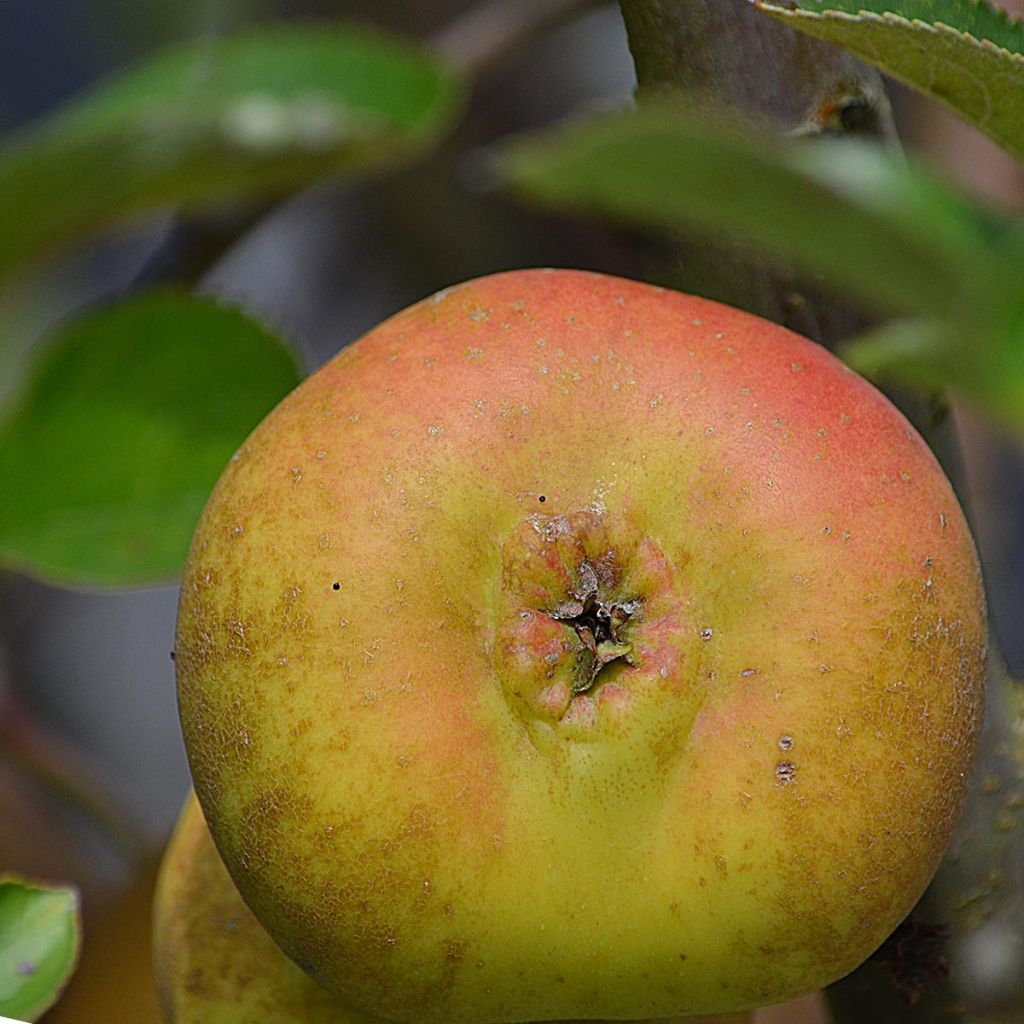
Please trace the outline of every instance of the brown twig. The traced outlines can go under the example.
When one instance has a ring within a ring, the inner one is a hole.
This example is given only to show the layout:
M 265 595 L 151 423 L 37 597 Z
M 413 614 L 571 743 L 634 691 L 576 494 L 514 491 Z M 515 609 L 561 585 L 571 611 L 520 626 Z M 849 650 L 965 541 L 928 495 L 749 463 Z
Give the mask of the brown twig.
M 524 46 L 572 19 L 590 7 L 597 6 L 597 0 L 489 0 L 474 7 L 434 34 L 431 39 L 434 49 L 456 67 L 477 75 L 491 71 Z

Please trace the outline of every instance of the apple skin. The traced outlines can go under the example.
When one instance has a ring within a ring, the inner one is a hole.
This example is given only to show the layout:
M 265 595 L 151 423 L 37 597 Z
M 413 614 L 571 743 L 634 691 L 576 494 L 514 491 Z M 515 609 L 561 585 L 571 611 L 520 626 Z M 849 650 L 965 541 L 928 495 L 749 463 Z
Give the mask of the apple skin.
M 529 270 L 496 275 L 452 288 L 393 317 L 330 362 L 276 407 L 238 452 L 216 488 L 197 530 L 183 583 L 176 650 L 182 723 L 197 792 L 219 850 L 245 900 L 288 955 L 353 1006 L 394 1020 L 468 1022 L 657 1017 L 765 1006 L 825 985 L 859 965 L 906 914 L 930 880 L 959 813 L 980 724 L 986 639 L 984 603 L 974 545 L 952 490 L 926 445 L 887 400 L 821 348 L 773 324 L 720 305 L 647 285 L 585 272 Z
M 336 997 L 320 986 L 284 955 L 245 905 L 218 855 L 196 799 L 189 796 L 162 862 L 154 899 L 153 931 L 154 965 L 161 1005 L 168 1024 L 378 1024 L 381 1019 L 346 1008 Z
M 162 862 L 154 900 L 154 965 L 163 1013 L 168 1024 L 366 1024 L 387 1024 L 383 1019 L 354 1010 L 311 979 L 278 948 L 242 900 L 218 854 L 197 801 L 189 795 Z M 745 1024 L 750 1018 L 745 1015 L 704 1018 L 705 1024 Z M 702 1020 L 689 1017 L 657 1024 L 702 1024 Z

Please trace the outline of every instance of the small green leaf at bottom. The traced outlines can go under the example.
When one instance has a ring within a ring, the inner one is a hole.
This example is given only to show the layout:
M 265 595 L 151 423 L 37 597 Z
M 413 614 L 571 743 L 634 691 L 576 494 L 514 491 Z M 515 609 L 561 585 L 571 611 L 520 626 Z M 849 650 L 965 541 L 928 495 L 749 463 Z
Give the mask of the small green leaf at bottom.
M 51 887 L 7 876 L 0 876 L 0 1015 L 33 1022 L 56 1001 L 76 966 L 81 938 L 78 893 L 71 887 Z

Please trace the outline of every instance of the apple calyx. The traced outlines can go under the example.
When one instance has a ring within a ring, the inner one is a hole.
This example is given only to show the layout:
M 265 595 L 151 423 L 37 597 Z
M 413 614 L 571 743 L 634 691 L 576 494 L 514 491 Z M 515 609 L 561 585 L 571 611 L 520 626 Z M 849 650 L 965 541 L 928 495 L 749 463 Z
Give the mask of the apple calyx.
M 606 665 L 619 658 L 624 658 L 627 664 L 632 665 L 632 644 L 627 641 L 625 629 L 628 622 L 641 607 L 638 599 L 608 602 L 600 597 L 597 571 L 585 558 L 579 567 L 578 574 L 585 583 L 586 591 L 581 598 L 576 596 L 550 612 L 551 617 L 572 627 L 584 646 L 577 650 L 576 675 L 572 688 L 574 694 L 584 693 L 592 689 L 599 673 Z
M 664 686 L 678 653 L 665 647 L 667 638 L 680 635 L 681 619 L 677 582 L 661 549 L 641 532 L 607 516 L 603 510 L 589 508 L 562 515 L 530 514 L 512 533 L 502 547 L 502 595 L 496 651 L 498 674 L 509 700 L 533 734 L 551 728 L 564 738 L 589 739 L 614 728 L 633 702 L 652 687 Z

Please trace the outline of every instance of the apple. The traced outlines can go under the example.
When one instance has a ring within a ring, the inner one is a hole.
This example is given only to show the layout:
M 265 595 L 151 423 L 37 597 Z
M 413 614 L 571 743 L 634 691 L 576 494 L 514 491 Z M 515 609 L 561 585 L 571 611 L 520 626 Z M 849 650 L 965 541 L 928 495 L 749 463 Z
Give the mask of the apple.
M 212 495 L 194 539 L 182 588 L 176 648 L 181 718 L 196 790 L 220 853 L 245 901 L 288 956 L 354 1008 L 393 1020 L 453 1024 L 715 1013 L 771 1004 L 825 985 L 859 965 L 906 914 L 931 878 L 960 810 L 981 718 L 986 641 L 984 602 L 974 546 L 952 489 L 923 441 L 883 396 L 814 343 L 738 310 L 637 282 L 577 271 L 523 270 L 451 287 L 386 321 L 314 374 L 266 418 L 235 456 Z
M 313 981 L 276 946 L 243 901 L 221 861 L 194 796 L 189 795 L 161 865 L 154 902 L 154 966 L 165 1018 L 168 1024 L 264 1024 L 387 1024 L 383 1019 L 356 1011 Z M 705 1024 L 744 1024 L 750 1018 L 746 1015 L 704 1018 Z M 678 1024 L 703 1024 L 699 1018 L 678 1019 Z
M 258 1021 L 279 1024 L 380 1024 L 380 1019 L 345 1008 L 336 997 L 318 985 L 280 951 L 243 902 L 218 855 L 196 799 L 189 796 L 161 865 L 154 900 L 154 965 L 161 1004 L 168 1024 L 253 1024 Z

